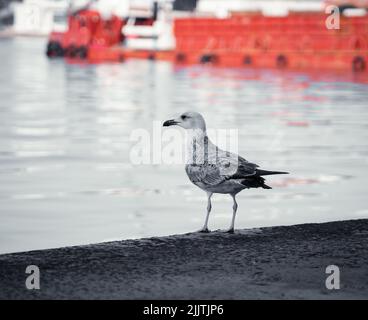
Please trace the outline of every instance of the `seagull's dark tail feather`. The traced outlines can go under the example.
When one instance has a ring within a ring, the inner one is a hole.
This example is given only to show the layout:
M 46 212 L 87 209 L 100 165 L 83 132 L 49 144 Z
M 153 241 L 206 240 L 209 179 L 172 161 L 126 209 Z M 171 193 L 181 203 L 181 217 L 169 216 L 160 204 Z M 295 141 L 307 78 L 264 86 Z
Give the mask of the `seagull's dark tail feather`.
M 247 188 L 258 188 L 260 187 L 266 189 L 272 189 L 271 187 L 265 184 L 265 179 L 259 176 L 251 176 L 249 177 L 244 179 L 240 182 Z
M 262 176 L 270 175 L 283 174 L 290 174 L 287 172 L 273 171 L 269 171 L 265 170 L 257 169 L 257 175 Z

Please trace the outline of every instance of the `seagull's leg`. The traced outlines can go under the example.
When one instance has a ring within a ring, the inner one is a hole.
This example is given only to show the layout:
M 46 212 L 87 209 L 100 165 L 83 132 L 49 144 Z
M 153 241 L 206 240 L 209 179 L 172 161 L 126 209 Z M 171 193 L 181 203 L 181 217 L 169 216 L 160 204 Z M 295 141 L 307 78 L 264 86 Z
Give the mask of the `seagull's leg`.
M 203 227 L 199 232 L 207 233 L 210 232 L 208 228 L 208 223 L 210 212 L 212 207 L 211 202 L 211 198 L 213 194 L 212 192 L 207 192 L 208 202 L 207 208 L 207 212 L 205 222 Z
M 233 199 L 233 214 L 230 228 L 226 231 L 229 233 L 234 233 L 234 227 L 236 214 L 238 206 L 238 205 L 236 201 L 236 194 L 231 194 L 231 195 Z

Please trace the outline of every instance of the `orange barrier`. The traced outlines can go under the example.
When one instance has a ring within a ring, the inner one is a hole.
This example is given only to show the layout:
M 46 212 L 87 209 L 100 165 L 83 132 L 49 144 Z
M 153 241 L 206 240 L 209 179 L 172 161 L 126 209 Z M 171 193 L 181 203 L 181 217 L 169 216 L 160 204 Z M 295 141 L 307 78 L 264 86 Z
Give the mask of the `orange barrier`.
M 132 58 L 150 60 L 159 60 L 174 61 L 174 51 L 163 51 L 141 50 L 131 50 L 121 47 L 116 46 L 108 47 L 103 47 L 94 45 L 90 45 L 88 53 L 88 61 L 92 63 L 111 62 L 121 62 L 127 59 Z
M 89 46 L 110 47 L 117 44 L 122 40 L 121 29 L 125 22 L 117 16 L 113 15 L 107 19 L 103 19 L 98 11 L 90 10 L 82 10 L 77 13 L 73 14 L 68 17 L 68 30 L 63 33 L 58 33 L 52 32 L 49 37 L 46 53 L 49 57 L 64 57 L 80 59 L 85 59 L 89 54 Z
M 117 48 L 112 47 L 108 47 L 93 45 L 92 44 L 89 48 L 88 53 L 88 62 L 92 63 L 113 62 L 122 62 L 125 58 L 121 51 Z
M 368 16 L 360 17 L 340 17 L 340 29 L 327 29 L 326 24 L 327 15 L 320 13 L 292 13 L 285 17 L 266 17 L 259 14 L 237 14 L 227 19 L 205 18 L 198 18 L 194 17 L 177 19 L 174 25 L 176 40 L 175 60 L 179 63 L 207 63 L 228 66 L 243 66 L 293 68 L 349 69 L 355 71 L 367 71 L 368 41 Z
M 176 47 L 175 51 L 131 50 L 117 46 L 120 35 L 119 31 L 124 22 L 117 18 L 103 23 L 99 20 L 94 19 L 93 11 L 90 15 L 93 22 L 87 31 L 76 24 L 77 32 L 71 33 L 70 37 L 78 35 L 80 44 L 89 43 L 87 55 L 89 62 L 97 63 L 106 61 L 117 62 L 130 58 L 173 61 L 178 64 L 205 64 L 234 67 L 246 67 L 304 69 L 321 69 L 352 70 L 356 72 L 367 72 L 368 66 L 368 16 L 360 17 L 340 17 L 340 29 L 327 29 L 326 24 L 327 15 L 320 13 L 291 13 L 285 17 L 266 17 L 260 14 L 244 14 L 237 13 L 226 19 L 190 17 L 176 19 L 174 23 L 174 31 L 176 39 Z M 55 34 L 50 38 L 54 40 L 52 48 L 57 54 L 63 49 L 55 45 L 59 41 L 73 41 L 65 35 Z M 79 56 L 83 56 L 84 52 L 80 52 Z M 93 35 L 89 31 L 93 30 Z

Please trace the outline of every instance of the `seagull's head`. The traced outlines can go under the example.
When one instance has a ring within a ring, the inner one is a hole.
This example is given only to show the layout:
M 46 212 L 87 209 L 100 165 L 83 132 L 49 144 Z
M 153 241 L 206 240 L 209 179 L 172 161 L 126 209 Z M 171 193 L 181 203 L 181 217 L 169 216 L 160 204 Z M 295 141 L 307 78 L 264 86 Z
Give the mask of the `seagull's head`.
M 205 121 L 203 117 L 200 113 L 194 112 L 185 112 L 175 119 L 165 121 L 162 126 L 168 126 L 177 125 L 185 129 L 189 129 L 200 130 L 204 132 L 206 131 L 206 126 Z

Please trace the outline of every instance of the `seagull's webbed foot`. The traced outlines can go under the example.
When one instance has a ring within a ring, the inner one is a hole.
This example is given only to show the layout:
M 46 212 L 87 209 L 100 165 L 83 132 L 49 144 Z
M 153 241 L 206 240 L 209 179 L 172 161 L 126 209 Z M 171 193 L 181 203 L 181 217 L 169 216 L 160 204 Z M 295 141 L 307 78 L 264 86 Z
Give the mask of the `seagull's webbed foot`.
M 200 233 L 210 233 L 211 231 L 207 228 L 203 228 L 198 231 Z
M 225 231 L 225 232 L 230 234 L 234 234 L 234 228 L 231 228 Z

